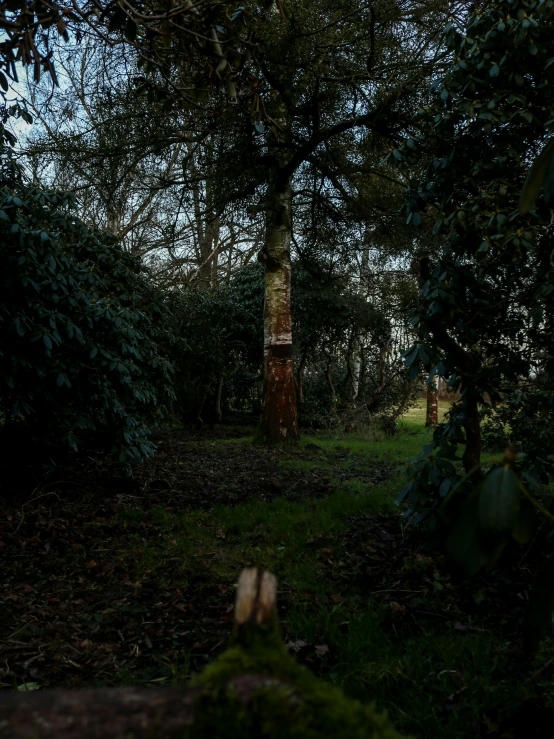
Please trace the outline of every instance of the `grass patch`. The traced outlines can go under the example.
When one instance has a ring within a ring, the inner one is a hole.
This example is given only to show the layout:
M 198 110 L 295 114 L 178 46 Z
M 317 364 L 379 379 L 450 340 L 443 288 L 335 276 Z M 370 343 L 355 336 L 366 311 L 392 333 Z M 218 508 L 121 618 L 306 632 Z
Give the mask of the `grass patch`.
M 36 638 L 47 659 L 49 684 L 166 684 L 186 681 L 224 649 L 231 629 L 234 586 L 243 567 L 254 565 L 272 570 L 279 580 L 279 607 L 284 638 L 299 661 L 349 695 L 388 710 L 398 729 L 425 739 L 510 735 L 511 723 L 540 694 L 515 646 L 503 636 L 502 625 L 490 627 L 485 606 L 480 621 L 467 614 L 483 594 L 469 590 L 461 597 L 441 562 L 409 548 L 395 513 L 394 499 L 403 482 L 402 465 L 419 454 L 432 433 L 424 428 L 424 407 L 422 402 L 407 414 L 394 438 L 318 433 L 303 437 L 300 446 L 273 452 L 254 451 L 249 437 L 178 440 L 174 451 L 165 440 L 166 466 L 154 461 L 152 498 L 121 495 L 123 502 L 98 513 L 98 496 L 87 519 L 76 522 L 65 509 L 52 537 L 46 514 L 29 511 L 17 535 L 27 537 L 26 555 L 35 557 L 30 568 L 4 575 L 18 594 L 16 600 L 6 600 L 14 610 L 12 634 L 30 618 L 21 633 L 25 639 Z M 546 650 L 536 666 L 544 693 L 553 692 L 549 669 L 553 653 Z M 199 493 L 190 504 L 173 503 L 173 490 L 188 474 L 190 491 Z M 46 631 L 61 634 L 44 640 L 36 624 L 49 607 Z M 22 561 L 20 544 L 14 540 L 14 555 L 5 559 L 9 563 Z M 29 672 L 29 677 L 5 678 L 16 683 L 40 678 Z M 513 609 L 526 599 L 515 589 Z M 63 680 L 53 677 L 64 659 Z M 21 675 L 25 675 L 27 657 L 21 656 Z M 247 497 L 234 494 L 252 484 Z M 43 549 L 45 540 L 52 543 L 47 556 Z

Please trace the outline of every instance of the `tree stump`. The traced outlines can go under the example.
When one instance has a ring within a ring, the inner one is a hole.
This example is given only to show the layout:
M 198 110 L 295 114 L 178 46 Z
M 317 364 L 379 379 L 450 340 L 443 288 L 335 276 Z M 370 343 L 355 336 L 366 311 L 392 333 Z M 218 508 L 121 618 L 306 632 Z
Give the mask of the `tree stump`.
M 280 635 L 276 611 L 276 580 L 272 574 L 252 568 L 244 571 L 240 577 L 235 608 L 235 628 L 230 647 L 187 687 L 51 690 L 35 693 L 0 693 L 0 738 L 5 739 L 158 739 L 173 737 L 185 739 L 284 739 L 290 737 L 305 739 L 340 737 L 351 739 L 401 739 L 387 718 L 373 709 L 346 697 L 337 689 L 315 677 L 288 654 Z

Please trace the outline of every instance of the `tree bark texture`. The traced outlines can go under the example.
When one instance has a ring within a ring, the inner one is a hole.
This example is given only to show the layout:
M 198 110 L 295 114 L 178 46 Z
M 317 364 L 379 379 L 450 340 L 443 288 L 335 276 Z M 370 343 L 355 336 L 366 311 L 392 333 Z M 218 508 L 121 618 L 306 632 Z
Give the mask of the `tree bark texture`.
M 303 383 L 303 374 L 305 366 L 307 359 L 308 352 L 308 348 L 305 348 L 302 354 L 300 361 L 297 366 L 296 379 L 297 405 L 297 409 L 300 410 L 302 407 L 304 402 Z
M 171 687 L 154 689 L 132 687 L 113 689 L 52 690 L 27 693 L 0 693 L 0 736 L 4 739 L 96 739 L 115 737 L 137 738 L 154 736 L 158 739 L 182 734 L 194 722 L 194 705 L 201 691 L 197 689 Z
M 357 337 L 353 336 L 349 346 L 347 361 L 349 376 L 350 392 L 349 402 L 353 406 L 359 394 L 361 363 L 361 349 Z
M 425 427 L 435 427 L 438 423 L 438 394 L 437 381 L 435 376 L 427 386 L 426 418 Z
M 224 376 L 222 372 L 221 372 L 218 377 L 216 389 L 216 395 L 214 405 L 214 410 L 217 422 L 217 423 L 221 423 L 222 419 L 221 401 L 223 384 L 224 382 Z
M 283 181 L 276 174 L 270 188 L 266 218 L 265 241 L 260 257 L 265 269 L 264 313 L 264 397 L 260 432 L 261 440 L 270 445 L 295 442 L 299 439 L 295 382 L 293 368 L 292 326 L 290 293 L 291 277 L 290 247 L 292 232 L 292 204 L 290 179 Z

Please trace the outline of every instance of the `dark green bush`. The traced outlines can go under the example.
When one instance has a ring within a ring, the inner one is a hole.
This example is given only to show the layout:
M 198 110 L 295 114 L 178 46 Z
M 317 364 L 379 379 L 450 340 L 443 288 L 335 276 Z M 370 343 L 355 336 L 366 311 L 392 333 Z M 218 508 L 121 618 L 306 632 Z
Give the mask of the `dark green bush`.
M 80 433 L 94 431 L 103 432 L 121 464 L 139 461 L 152 454 L 153 446 L 148 439 L 149 425 L 159 418 L 171 394 L 169 361 L 158 353 L 158 342 L 163 337 L 165 314 L 162 300 L 150 286 L 137 259 L 125 252 L 114 238 L 91 229 L 76 216 L 74 196 L 54 190 L 46 191 L 27 182 L 14 160 L 4 130 L 0 155 L 0 419 L 6 439 L 15 433 L 34 442 L 60 444 L 76 449 Z
M 490 451 L 503 451 L 508 445 L 512 445 L 525 456 L 521 463 L 522 468 L 527 476 L 545 483 L 554 473 L 554 388 L 548 379 L 536 379 L 536 386 L 517 388 L 504 397 L 504 402 L 495 408 L 487 407 L 483 413 L 483 439 L 485 448 Z
M 260 265 L 251 265 L 243 269 L 228 285 L 208 290 L 175 291 L 167 294 L 165 300 L 170 315 L 165 349 L 175 369 L 174 382 L 176 398 L 173 408 L 175 415 L 185 421 L 195 420 L 199 414 L 206 421 L 213 421 L 213 403 L 219 378 L 223 379 L 223 401 L 227 408 L 248 413 L 260 410 L 259 401 L 261 391 L 263 348 L 263 274 Z

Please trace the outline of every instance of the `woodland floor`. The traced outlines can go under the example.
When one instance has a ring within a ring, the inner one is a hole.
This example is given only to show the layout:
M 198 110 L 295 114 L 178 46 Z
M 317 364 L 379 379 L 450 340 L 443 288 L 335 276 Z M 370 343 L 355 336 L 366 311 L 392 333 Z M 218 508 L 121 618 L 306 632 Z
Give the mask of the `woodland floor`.
M 252 564 L 270 568 L 279 579 L 279 609 L 285 641 L 301 662 L 351 695 L 387 710 L 399 729 L 425 739 L 449 737 L 552 737 L 554 716 L 554 646 L 547 640 L 533 657 L 524 650 L 522 634 L 528 591 L 540 557 L 537 546 L 511 547 L 495 571 L 466 583 L 453 582 L 441 557 L 426 548 L 420 531 L 407 527 L 392 501 L 403 483 L 402 463 L 417 454 L 428 439 L 418 409 L 409 413 L 395 439 L 323 434 L 304 438 L 299 449 L 269 452 L 251 444 L 245 428 L 220 428 L 213 432 L 167 431 L 157 438 L 158 452 L 153 461 L 136 469 L 132 480 L 120 479 L 107 456 L 83 451 L 68 468 L 45 480 L 30 498 L 0 509 L 1 592 L 0 689 L 37 689 L 42 687 L 135 684 L 159 685 L 185 681 L 225 648 L 232 626 L 234 587 L 242 567 Z

